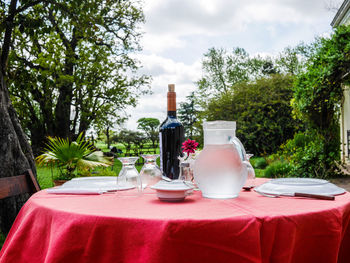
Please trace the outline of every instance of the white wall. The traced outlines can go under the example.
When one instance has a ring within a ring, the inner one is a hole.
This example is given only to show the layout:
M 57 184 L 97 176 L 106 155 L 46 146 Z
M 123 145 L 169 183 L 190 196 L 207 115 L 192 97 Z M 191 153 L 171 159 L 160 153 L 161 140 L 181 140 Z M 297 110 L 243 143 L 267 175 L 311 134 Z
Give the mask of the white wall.
M 343 105 L 342 105 L 340 121 L 341 125 L 341 144 L 342 142 L 341 148 L 342 156 L 342 160 L 349 163 L 350 161 L 348 158 L 348 153 L 350 157 L 350 155 L 348 152 L 347 135 L 347 131 L 350 130 L 350 87 L 344 87 L 344 96 Z

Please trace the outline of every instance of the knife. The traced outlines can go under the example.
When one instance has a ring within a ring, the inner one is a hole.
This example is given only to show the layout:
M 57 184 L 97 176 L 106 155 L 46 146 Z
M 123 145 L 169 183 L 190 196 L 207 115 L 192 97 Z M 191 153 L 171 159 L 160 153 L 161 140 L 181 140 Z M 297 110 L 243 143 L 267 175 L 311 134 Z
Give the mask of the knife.
M 332 195 L 314 194 L 306 193 L 294 192 L 288 193 L 274 194 L 268 193 L 264 193 L 258 190 L 254 189 L 256 192 L 264 196 L 271 197 L 287 196 L 294 197 L 302 197 L 318 199 L 327 200 L 335 200 L 335 197 Z

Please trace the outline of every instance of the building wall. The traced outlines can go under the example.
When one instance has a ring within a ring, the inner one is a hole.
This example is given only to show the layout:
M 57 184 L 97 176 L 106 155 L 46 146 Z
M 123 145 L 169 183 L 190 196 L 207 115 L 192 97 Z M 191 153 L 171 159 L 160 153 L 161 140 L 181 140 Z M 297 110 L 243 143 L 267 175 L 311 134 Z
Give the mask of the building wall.
M 346 15 L 344 17 L 341 23 L 343 25 L 350 25 L 350 12 L 348 11 Z
M 350 87 L 343 86 L 343 93 L 344 97 L 342 102 L 341 109 L 340 123 L 341 153 L 342 161 L 350 164 L 350 152 L 348 149 L 348 130 L 350 133 Z M 350 11 L 349 0 L 345 0 L 338 12 L 335 18 L 335 20 L 338 15 L 346 14 L 339 20 L 331 26 L 344 25 L 350 25 Z
M 348 134 L 347 136 L 348 130 L 350 133 L 350 87 L 348 86 L 349 87 L 344 87 L 344 97 L 341 110 L 340 124 L 341 126 L 341 141 L 342 145 L 341 146 L 342 156 L 342 160 L 345 162 L 349 162 L 350 160 L 348 157 L 350 156 L 350 153 L 348 149 Z

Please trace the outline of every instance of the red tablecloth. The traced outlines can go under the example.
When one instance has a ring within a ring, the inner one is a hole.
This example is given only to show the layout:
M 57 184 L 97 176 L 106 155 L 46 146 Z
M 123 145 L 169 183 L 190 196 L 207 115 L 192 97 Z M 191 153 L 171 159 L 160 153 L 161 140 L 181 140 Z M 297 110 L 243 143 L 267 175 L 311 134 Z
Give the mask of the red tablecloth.
M 254 192 L 241 192 L 239 198 L 227 200 L 217 200 L 202 198 L 199 191 L 182 203 L 165 203 L 158 200 L 155 195 L 144 195 L 140 197 L 121 197 L 111 194 L 89 196 L 51 195 L 42 190 L 30 198 L 19 214 L 0 253 L 0 262 L 95 262 L 167 262 L 212 262 L 276 262 L 280 263 L 299 262 L 350 262 L 350 193 L 338 196 L 335 201 L 329 201 L 298 198 L 270 198 L 261 196 Z

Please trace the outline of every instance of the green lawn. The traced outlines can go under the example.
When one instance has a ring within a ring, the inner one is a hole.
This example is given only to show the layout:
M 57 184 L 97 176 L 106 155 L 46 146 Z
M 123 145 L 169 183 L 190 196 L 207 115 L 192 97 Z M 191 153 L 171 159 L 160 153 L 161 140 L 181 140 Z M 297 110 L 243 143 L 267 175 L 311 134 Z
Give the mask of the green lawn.
M 48 188 L 54 186 L 53 180 L 59 176 L 59 171 L 57 167 L 41 167 L 37 166 L 37 171 L 38 181 L 42 189 Z M 92 176 L 117 176 L 121 170 L 122 164 L 116 157 L 114 163 L 113 167 L 103 168 L 97 168 L 90 172 Z M 105 152 L 109 151 L 106 144 L 102 142 L 96 142 L 95 146 Z M 125 153 L 126 152 L 124 144 L 111 144 L 111 147 L 115 146 L 120 149 Z M 136 166 L 139 172 L 142 168 L 142 164 Z M 150 148 L 152 144 L 146 144 L 144 148 Z M 155 152 L 159 153 L 159 148 L 157 148 Z M 135 153 L 132 149 L 130 153 Z M 158 162 L 159 165 L 159 159 Z
M 37 170 L 37 178 L 41 189 L 49 188 L 54 186 L 53 181 L 59 174 L 59 169 L 55 167 L 51 168 L 52 167 L 39 167 L 38 165 Z M 102 168 L 98 168 L 94 169 L 91 173 L 91 176 L 117 176 L 121 170 L 122 166 L 121 162 L 117 159 L 115 159 L 114 164 L 112 167 Z M 141 165 L 136 165 L 137 170 L 140 171 L 142 167 L 142 163 Z

